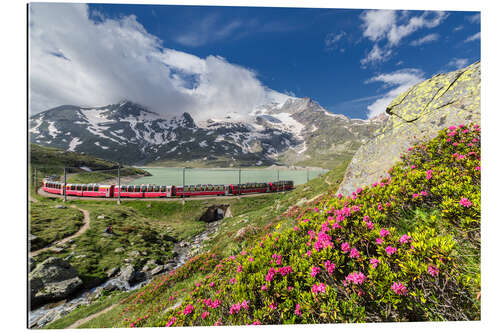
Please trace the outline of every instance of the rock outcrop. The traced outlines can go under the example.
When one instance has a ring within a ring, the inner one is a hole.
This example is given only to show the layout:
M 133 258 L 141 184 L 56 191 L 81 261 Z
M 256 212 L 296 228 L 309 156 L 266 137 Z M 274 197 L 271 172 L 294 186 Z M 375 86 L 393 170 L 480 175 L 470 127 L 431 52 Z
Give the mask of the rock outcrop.
M 416 142 L 430 139 L 436 136 L 439 130 L 452 125 L 473 123 L 480 123 L 480 94 L 481 78 L 480 61 L 465 68 L 445 74 L 440 74 L 416 85 L 400 95 L 390 103 L 385 112 L 390 116 L 384 127 L 377 133 L 376 137 L 360 147 L 354 156 L 347 169 L 342 183 L 337 192 L 347 195 L 351 193 L 358 187 L 365 186 L 378 181 L 387 174 L 387 170 L 396 162 L 400 161 L 400 155 Z
M 47 259 L 38 265 L 33 270 L 29 275 L 30 296 L 31 304 L 31 308 L 33 308 L 44 303 L 57 301 L 66 298 L 78 289 L 83 284 L 81 279 L 78 277 L 76 269 L 67 262 L 59 258 L 52 257 Z

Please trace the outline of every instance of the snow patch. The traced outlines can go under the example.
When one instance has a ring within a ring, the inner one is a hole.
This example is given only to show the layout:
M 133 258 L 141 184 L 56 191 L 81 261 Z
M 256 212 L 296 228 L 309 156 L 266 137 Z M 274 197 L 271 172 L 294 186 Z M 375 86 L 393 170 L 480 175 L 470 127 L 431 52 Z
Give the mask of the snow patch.
M 80 141 L 78 137 L 74 137 L 70 143 L 69 144 L 69 148 L 66 150 L 69 151 L 74 152 L 76 147 L 82 143 L 82 141 Z

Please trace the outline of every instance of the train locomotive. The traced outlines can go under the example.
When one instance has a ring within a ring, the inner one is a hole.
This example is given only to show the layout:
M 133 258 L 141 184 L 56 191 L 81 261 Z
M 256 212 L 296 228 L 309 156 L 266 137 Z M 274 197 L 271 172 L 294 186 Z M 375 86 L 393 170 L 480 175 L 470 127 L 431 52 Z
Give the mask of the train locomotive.
M 43 179 L 43 191 L 54 194 L 64 195 L 64 187 L 68 196 L 92 197 L 113 198 L 119 197 L 122 198 L 159 198 L 163 197 L 170 198 L 177 198 L 199 196 L 220 196 L 241 195 L 251 193 L 264 193 L 284 191 L 293 189 L 293 181 L 284 180 L 280 181 L 263 183 L 252 183 L 221 185 L 203 184 L 182 186 L 166 185 L 121 185 L 119 188 L 117 185 L 87 184 L 66 184 L 48 179 Z

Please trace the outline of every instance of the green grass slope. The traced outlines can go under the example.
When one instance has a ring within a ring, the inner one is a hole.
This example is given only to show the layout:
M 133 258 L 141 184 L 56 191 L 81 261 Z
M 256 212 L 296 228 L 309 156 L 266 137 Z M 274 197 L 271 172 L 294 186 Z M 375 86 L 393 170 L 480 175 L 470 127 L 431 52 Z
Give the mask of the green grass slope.
M 295 222 L 291 229 L 277 223 L 274 230 L 240 252 L 222 259 L 214 252 L 195 257 L 183 267 L 161 278 L 121 301 L 121 305 L 97 321 L 87 323 L 86 328 L 95 325 L 119 327 L 269 324 L 397 321 L 446 320 L 480 320 L 480 131 L 479 126 L 462 126 L 441 131 L 435 139 L 409 149 L 403 160 L 389 171 L 390 177 L 365 188 L 360 188 L 349 197 L 325 196 L 311 209 L 295 210 Z
M 34 170 L 36 167 L 37 171 L 38 185 L 39 187 L 44 176 L 63 176 L 65 166 L 67 169 L 68 174 L 75 174 L 67 178 L 67 182 L 80 183 L 94 183 L 112 179 L 117 177 L 117 163 L 99 158 L 89 155 L 80 153 L 65 151 L 57 148 L 47 147 L 35 144 L 30 144 L 30 184 L 33 184 Z M 121 170 L 121 176 L 146 176 L 151 175 L 146 171 L 141 169 L 130 167 L 123 167 Z M 101 172 L 86 172 L 80 168 L 85 166 L 93 170 L 105 170 Z M 105 171 L 112 169 L 112 171 Z

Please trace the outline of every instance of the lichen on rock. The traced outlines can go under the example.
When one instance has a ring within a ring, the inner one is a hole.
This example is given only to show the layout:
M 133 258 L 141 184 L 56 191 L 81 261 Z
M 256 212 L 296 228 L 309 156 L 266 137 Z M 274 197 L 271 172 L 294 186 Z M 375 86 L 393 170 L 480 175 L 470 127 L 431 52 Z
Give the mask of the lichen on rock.
M 360 147 L 355 154 L 346 171 L 344 179 L 337 192 L 348 195 L 358 187 L 365 186 L 378 181 L 387 174 L 387 170 L 395 163 L 400 160 L 400 154 L 406 151 L 416 142 L 428 140 L 437 135 L 439 130 L 450 125 L 476 123 L 480 123 L 480 95 L 481 77 L 480 62 L 476 62 L 465 68 L 445 74 L 439 74 L 414 86 L 394 99 L 388 106 L 386 110 L 389 118 L 382 129 L 377 133 L 376 137 Z

